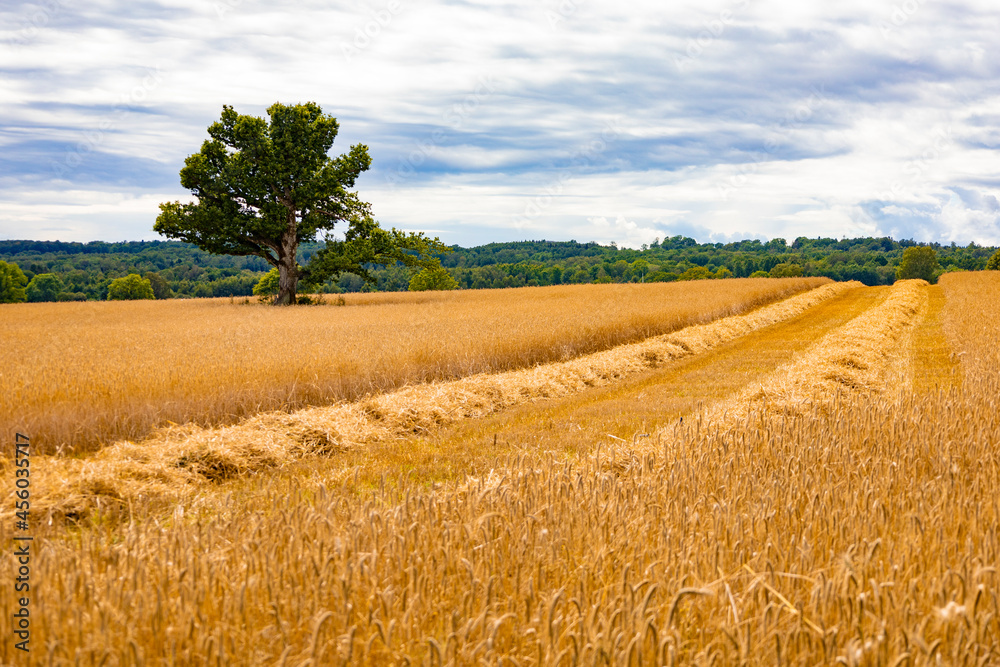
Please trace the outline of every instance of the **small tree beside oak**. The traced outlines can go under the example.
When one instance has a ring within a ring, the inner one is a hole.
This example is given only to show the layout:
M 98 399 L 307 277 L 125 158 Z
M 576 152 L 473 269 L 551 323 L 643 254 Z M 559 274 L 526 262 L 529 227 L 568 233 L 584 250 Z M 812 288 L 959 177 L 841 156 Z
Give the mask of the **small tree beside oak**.
M 448 272 L 445 268 L 439 265 L 425 268 L 418 272 L 411 278 L 408 288 L 411 291 L 452 290 L 457 289 L 459 286 L 457 282 Z
M 930 283 L 935 283 L 937 279 L 937 272 L 940 268 L 935 250 L 928 246 L 916 246 L 905 249 L 899 266 L 896 272 L 896 280 L 915 279 L 923 279 Z

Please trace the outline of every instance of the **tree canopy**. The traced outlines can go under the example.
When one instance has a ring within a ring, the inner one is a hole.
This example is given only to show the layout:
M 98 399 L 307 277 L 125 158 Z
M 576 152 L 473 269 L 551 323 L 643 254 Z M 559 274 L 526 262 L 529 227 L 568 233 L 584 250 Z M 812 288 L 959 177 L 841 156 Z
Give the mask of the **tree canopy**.
M 774 278 L 799 277 L 803 275 L 802 267 L 800 265 L 793 263 L 782 263 L 774 266 L 769 272 L 769 276 Z
M 986 266 L 986 270 L 1000 271 L 1000 250 L 997 250 L 990 258 L 987 262 Z
M 49 302 L 56 301 L 59 295 L 64 290 L 64 285 L 61 279 L 57 275 L 50 273 L 42 273 L 34 276 L 28 284 L 26 290 L 26 295 L 29 302 Z
M 440 267 L 440 262 L 434 255 L 452 252 L 451 248 L 443 244 L 436 238 L 428 238 L 422 233 L 405 233 L 395 229 L 385 230 L 368 214 L 353 218 L 343 240 L 327 239 L 326 246 L 320 249 L 309 264 L 309 279 L 317 283 L 346 273 L 354 273 L 369 283 L 377 283 L 370 267 L 400 264 L 409 267 Z
M 881 238 L 833 239 L 797 239 L 782 249 L 769 248 L 757 239 L 724 244 L 700 243 L 679 236 L 650 245 L 646 250 L 611 247 L 594 243 L 539 241 L 504 242 L 469 248 L 456 246 L 439 260 L 462 289 L 492 288 L 606 282 L 652 282 L 676 280 L 692 266 L 705 266 L 714 278 L 724 267 L 736 277 L 768 276 L 773 268 L 781 263 L 800 265 L 804 276 L 826 276 L 836 280 L 859 280 L 869 285 L 892 284 L 905 249 L 917 245 L 914 241 Z M 28 280 L 41 273 L 55 273 L 66 285 L 58 300 L 84 299 L 105 300 L 111 280 L 133 273 L 149 278 L 156 293 L 158 274 L 175 297 L 212 297 L 251 296 L 253 287 L 272 266 L 257 255 L 238 256 L 208 253 L 191 244 L 171 240 L 124 242 L 75 242 L 0 240 L 0 260 L 19 266 Z M 329 293 L 356 292 L 362 290 L 407 291 L 414 269 L 401 264 L 380 266 L 368 264 L 369 282 L 348 271 L 337 277 L 311 282 L 311 290 Z M 943 272 L 984 270 L 997 247 L 931 243 Z M 308 265 L 325 243 L 307 241 L 298 247 L 298 264 Z M 641 266 L 640 259 L 648 262 L 648 271 Z
M 155 297 L 152 285 L 148 279 L 142 277 L 137 274 L 130 274 L 127 276 L 115 279 L 111 282 L 108 289 L 108 300 L 131 300 L 154 299 Z
M 368 265 L 399 261 L 415 265 L 433 263 L 427 253 L 447 250 L 440 242 L 417 235 L 380 229 L 368 205 L 352 190 L 359 175 L 372 164 L 365 144 L 355 144 L 347 153 L 334 158 L 328 155 L 340 128 L 336 119 L 323 113 L 320 106 L 311 102 L 292 105 L 276 103 L 267 109 L 270 120 L 238 113 L 230 106 L 224 106 L 221 119 L 208 128 L 209 139 L 204 142 L 199 153 L 188 156 L 180 173 L 181 185 L 193 191 L 196 203 L 164 203 L 153 229 L 166 236 L 186 241 L 212 253 L 260 256 L 279 271 L 279 282 L 275 305 L 295 304 L 297 281 L 302 278 L 324 279 L 345 270 L 364 276 Z M 342 222 L 348 224 L 342 241 L 324 235 L 327 244 L 305 268 L 298 265 L 296 256 L 299 243 L 313 241 Z
M 899 280 L 920 278 L 932 283 L 937 279 L 936 272 L 940 267 L 935 250 L 927 246 L 918 246 L 905 249 L 901 261 L 896 273 L 896 279 Z
M 150 282 L 154 295 L 156 299 L 168 299 L 172 297 L 172 292 L 166 280 L 161 276 L 158 273 L 150 271 L 145 273 L 143 277 Z
M 10 263 L 0 260 L 0 303 L 11 303 L 24 302 L 26 298 L 25 286 L 28 282 L 27 277 L 16 263 Z
M 458 289 L 458 284 L 445 268 L 439 265 L 425 268 L 415 274 L 410 281 L 409 286 L 409 291 L 448 290 Z

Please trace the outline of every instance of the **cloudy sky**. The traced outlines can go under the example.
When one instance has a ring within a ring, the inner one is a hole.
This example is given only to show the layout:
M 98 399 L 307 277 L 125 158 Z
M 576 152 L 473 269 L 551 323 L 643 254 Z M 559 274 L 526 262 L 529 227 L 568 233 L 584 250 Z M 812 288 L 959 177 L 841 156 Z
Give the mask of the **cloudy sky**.
M 374 165 L 356 184 L 384 226 L 424 231 L 461 245 L 528 239 L 613 241 L 632 246 L 677 233 L 712 242 L 749 238 L 885 235 L 927 241 L 1000 244 L 1000 11 L 990 0 L 846 0 L 826 3 L 750 0 L 681 2 L 601 0 L 380 0 L 263 2 L 256 0 L 50 0 L 40 3 L 4 3 L 0 16 L 0 239 L 150 240 L 159 202 L 187 198 L 177 173 L 226 104 L 261 117 L 270 104 L 315 101 L 342 123 L 334 152 L 367 143 Z

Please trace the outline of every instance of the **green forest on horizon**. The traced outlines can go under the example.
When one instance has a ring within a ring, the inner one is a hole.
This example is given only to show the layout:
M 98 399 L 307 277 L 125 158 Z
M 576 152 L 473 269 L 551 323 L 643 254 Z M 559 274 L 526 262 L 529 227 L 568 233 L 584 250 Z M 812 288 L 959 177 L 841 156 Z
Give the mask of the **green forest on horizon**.
M 472 289 L 590 283 L 657 282 L 712 278 L 761 276 L 825 276 L 838 281 L 857 280 L 869 285 L 891 284 L 905 248 L 923 245 L 935 248 L 941 272 L 983 270 L 996 248 L 971 243 L 966 246 L 918 243 L 911 240 L 897 241 L 887 237 L 844 239 L 798 237 L 791 244 L 782 238 L 726 243 L 700 243 L 689 237 L 675 236 L 633 249 L 595 243 L 536 241 L 494 243 L 468 248 L 452 245 L 452 252 L 440 256 L 441 262 L 462 289 Z M 0 261 L 17 264 L 29 280 L 39 274 L 55 274 L 61 283 L 58 300 L 106 300 L 111 280 L 135 273 L 153 279 L 158 298 L 247 297 L 270 266 L 260 257 L 213 255 L 180 241 L 89 242 L 5 240 L 0 241 Z M 400 265 L 373 270 L 378 285 L 369 285 L 353 273 L 308 290 L 323 293 L 407 290 L 413 271 Z M 323 245 L 303 242 L 299 249 L 299 263 L 304 264 Z

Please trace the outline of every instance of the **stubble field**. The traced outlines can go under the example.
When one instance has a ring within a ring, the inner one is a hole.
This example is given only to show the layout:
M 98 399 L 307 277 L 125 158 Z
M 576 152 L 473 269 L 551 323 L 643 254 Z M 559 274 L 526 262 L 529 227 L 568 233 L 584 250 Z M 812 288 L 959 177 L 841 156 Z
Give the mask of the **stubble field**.
M 706 664 L 986 665 L 1000 663 L 1000 452 L 1000 353 L 998 349 L 1000 273 L 947 274 L 936 287 L 909 280 L 884 289 L 832 283 L 737 315 L 720 304 L 698 311 L 703 296 L 689 292 L 692 315 L 661 330 L 638 328 L 591 356 L 552 352 L 545 359 L 452 371 L 404 380 L 353 402 L 252 416 L 240 423 L 174 427 L 135 442 L 104 442 L 100 452 L 76 460 L 62 455 L 32 459 L 39 588 L 31 601 L 36 644 L 30 664 L 455 664 Z M 6 641 L 0 651 L 5 662 L 23 661 Z M 0 576 L 10 582 L 16 565 L 5 555 Z M 6 588 L 0 613 L 9 618 L 14 600 Z M 576 295 L 591 305 L 604 285 Z M 4 496 L 4 531 L 13 499 Z

